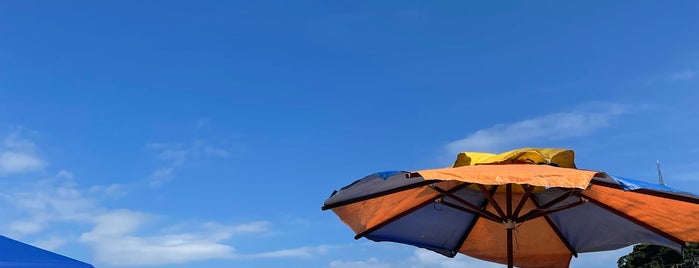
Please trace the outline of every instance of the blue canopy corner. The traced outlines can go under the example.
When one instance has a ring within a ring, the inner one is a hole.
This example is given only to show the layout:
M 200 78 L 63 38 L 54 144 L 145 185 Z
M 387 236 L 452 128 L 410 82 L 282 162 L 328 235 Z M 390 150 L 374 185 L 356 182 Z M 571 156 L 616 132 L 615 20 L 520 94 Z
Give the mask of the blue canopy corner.
M 0 235 L 0 267 L 44 268 L 95 268 L 90 264 L 86 263 L 49 251 L 33 246 Z

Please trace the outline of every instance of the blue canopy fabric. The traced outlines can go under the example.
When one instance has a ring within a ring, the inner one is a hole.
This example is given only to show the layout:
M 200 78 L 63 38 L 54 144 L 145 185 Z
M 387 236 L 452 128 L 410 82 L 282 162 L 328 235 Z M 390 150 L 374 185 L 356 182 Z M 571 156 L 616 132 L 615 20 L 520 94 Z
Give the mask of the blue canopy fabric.
M 0 235 L 0 267 L 34 268 L 95 268 L 92 265 L 55 253 L 36 247 Z

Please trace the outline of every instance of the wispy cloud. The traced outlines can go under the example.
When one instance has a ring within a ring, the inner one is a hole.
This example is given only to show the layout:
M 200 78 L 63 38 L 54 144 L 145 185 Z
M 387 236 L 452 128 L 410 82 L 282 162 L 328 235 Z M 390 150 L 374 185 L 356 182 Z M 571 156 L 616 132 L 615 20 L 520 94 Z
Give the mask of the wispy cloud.
M 236 255 L 235 258 L 257 259 L 274 258 L 311 258 L 323 254 L 327 253 L 331 249 L 335 247 L 322 244 L 321 246 L 309 246 L 290 249 L 286 249 L 268 252 L 240 255 Z
M 45 161 L 37 154 L 36 146 L 30 141 L 21 136 L 22 132 L 20 131 L 14 131 L 14 132 L 6 136 L 0 144 L 0 176 L 12 174 L 23 173 L 42 169 L 45 165 Z
M 10 222 L 7 228 L 11 232 L 15 234 L 25 235 L 26 234 L 33 234 L 42 231 L 45 225 L 44 220 L 35 218 L 30 220 L 17 220 Z
M 35 237 L 35 244 L 51 249 L 55 249 L 65 244 L 78 242 L 88 245 L 94 252 L 96 261 L 114 266 L 159 265 L 174 264 L 209 259 L 307 258 L 321 254 L 328 250 L 329 246 L 306 247 L 242 254 L 237 253 L 232 245 L 225 242 L 235 236 L 256 235 L 266 235 L 271 233 L 269 221 L 256 221 L 233 225 L 210 221 L 197 223 L 187 222 L 155 229 L 144 228 L 155 226 L 165 217 L 131 209 L 112 209 L 102 206 L 99 198 L 112 187 L 90 187 L 86 190 L 81 190 L 75 182 L 72 173 L 61 170 L 56 176 L 36 182 L 30 189 L 5 189 L 1 196 L 9 208 L 4 208 L 5 213 L 12 213 L 14 219 L 3 228 L 13 237 Z M 79 237 L 70 237 L 54 226 L 71 226 L 71 233 L 81 230 Z
M 582 136 L 610 125 L 611 120 L 615 117 L 626 112 L 623 106 L 614 104 L 594 104 L 594 109 L 590 108 L 583 110 L 568 112 L 555 113 L 507 124 L 500 124 L 473 132 L 464 138 L 449 143 L 444 147 L 450 155 L 463 151 L 473 151 L 498 152 L 520 146 L 526 146 L 531 142 L 552 141 Z
M 376 267 L 383 268 L 401 268 L 405 267 L 414 268 L 450 268 L 473 267 L 483 267 L 487 268 L 492 267 L 502 267 L 502 265 L 490 262 L 483 261 L 463 255 L 458 255 L 453 258 L 448 258 L 430 251 L 422 249 L 415 249 L 413 255 L 404 260 L 398 261 L 382 261 L 376 257 L 372 257 L 366 260 L 352 261 L 335 260 L 329 263 L 328 268 L 372 268 Z
M 407 266 L 412 268 L 425 267 L 450 268 L 473 267 L 481 267 L 485 268 L 492 267 L 492 268 L 501 267 L 503 265 L 484 261 L 462 255 L 458 255 L 454 258 L 448 258 L 430 251 L 421 249 L 417 249 L 409 260 L 410 264 Z
M 2 193 L 2 198 L 20 215 L 11 220 L 7 228 L 10 234 L 21 236 L 38 233 L 44 230 L 53 223 L 58 222 L 85 222 L 90 220 L 95 211 L 101 209 L 96 205 L 94 200 L 86 196 L 79 190 L 74 182 L 70 173 L 66 171 L 61 171 L 54 177 L 36 182 L 33 187 L 22 189 L 14 189 Z
M 688 69 L 682 71 L 673 73 L 669 76 L 671 80 L 688 80 L 693 79 L 699 76 L 699 70 L 693 69 Z
M 159 215 L 132 209 L 107 207 L 104 202 L 106 198 L 117 197 L 124 192 L 124 184 L 112 184 L 81 187 L 77 182 L 75 174 L 66 170 L 60 170 L 50 177 L 39 180 L 8 184 L 0 190 L 0 209 L 4 210 L 0 217 L 0 229 L 3 234 L 22 239 L 51 250 L 57 249 L 67 244 L 82 244 L 88 246 L 94 254 L 94 260 L 99 263 L 117 266 L 160 265 L 178 264 L 210 259 L 226 259 L 311 258 L 325 253 L 333 247 L 325 245 L 277 249 L 259 252 L 239 253 L 229 241 L 234 238 L 239 242 L 246 236 L 266 237 L 273 233 L 270 222 L 258 221 L 229 224 L 212 221 L 181 221 L 161 226 L 168 215 Z M 152 149 L 157 150 L 159 157 L 169 165 L 152 174 L 161 178 L 171 176 L 172 170 L 191 161 L 197 161 L 210 157 L 229 157 L 228 151 L 208 144 L 202 140 L 189 144 L 152 144 Z M 17 135 L 11 135 L 3 140 L 0 148 L 4 151 L 33 153 L 39 150 L 34 143 Z
M 96 224 L 93 229 L 81 235 L 80 241 L 91 244 L 98 261 L 112 265 L 123 266 L 159 265 L 177 264 L 208 259 L 261 259 L 284 258 L 311 258 L 325 253 L 333 247 L 325 245 L 276 250 L 267 252 L 240 254 L 230 245 L 223 242 L 235 236 L 249 234 L 261 234 L 269 232 L 269 223 L 263 221 L 247 223 L 236 225 L 228 225 L 212 222 L 203 223 L 193 228 L 189 225 L 186 232 L 177 232 L 184 227 L 166 228 L 167 233 L 150 236 L 141 236 L 137 235 L 140 228 L 153 219 L 152 215 L 130 210 L 114 210 L 99 215 L 96 219 Z
M 149 176 L 149 186 L 153 187 L 157 187 L 160 186 L 168 181 L 172 179 L 174 167 L 162 167 L 157 169 L 153 170 Z
M 109 197 L 118 197 L 123 195 L 126 193 L 126 189 L 127 187 L 125 185 L 121 184 L 113 183 L 115 184 L 103 185 L 96 185 L 89 188 L 88 191 L 91 194 Z
M 167 162 L 173 166 L 178 166 L 193 161 L 198 161 L 210 157 L 225 158 L 230 156 L 230 151 L 211 145 L 206 140 L 197 140 L 190 143 L 151 143 L 146 146 L 148 148 L 155 152 L 158 158 Z
M 11 212 L 13 220 L 3 227 L 8 234 L 15 237 L 34 237 L 34 244 L 53 250 L 69 243 L 84 243 L 93 250 L 96 262 L 117 266 L 159 265 L 178 264 L 207 259 L 231 259 L 310 258 L 326 253 L 332 246 L 321 245 L 241 254 L 237 252 L 233 246 L 226 242 L 232 238 L 251 235 L 265 236 L 271 233 L 271 223 L 266 221 L 255 221 L 233 225 L 210 221 L 206 222 L 186 222 L 154 229 L 145 228 L 156 226 L 165 216 L 158 215 L 130 209 L 112 209 L 102 206 L 100 199 L 111 188 L 120 188 L 120 186 L 101 187 L 95 186 L 82 190 L 74 180 L 72 173 L 62 170 L 51 178 L 39 181 L 28 189 L 6 189 L 0 196 L 11 208 L 3 208 L 6 214 Z M 70 233 L 79 232 L 78 237 L 72 236 L 55 226 L 72 226 Z
M 181 263 L 199 260 L 217 258 L 229 258 L 233 256 L 234 248 L 220 242 L 232 236 L 236 227 L 210 223 L 202 225 L 199 230 L 182 233 L 174 233 L 152 236 L 139 236 L 134 233 L 145 224 L 153 219 L 150 215 L 140 212 L 128 210 L 114 210 L 102 214 L 96 217 L 96 224 L 93 229 L 81 235 L 80 240 L 93 246 L 98 261 L 113 265 L 159 265 Z
M 632 251 L 632 247 L 625 247 L 625 248 L 609 251 L 600 252 L 584 253 L 580 254 L 578 258 L 573 258 L 570 267 L 573 268 L 601 267 L 606 267 L 615 266 L 618 259 L 622 256 L 627 254 Z
M 57 236 L 50 236 L 50 237 L 39 240 L 32 242 L 32 245 L 34 245 L 47 250 L 55 250 L 57 249 L 68 242 L 69 241 L 65 238 Z
M 387 262 L 382 262 L 374 256 L 366 260 L 352 261 L 333 260 L 328 266 L 330 268 L 390 268 L 397 267 L 395 264 Z
M 180 168 L 185 165 L 212 158 L 225 158 L 230 157 L 231 153 L 227 150 L 210 144 L 204 140 L 198 140 L 191 143 L 149 143 L 146 147 L 155 153 L 157 158 L 165 164 L 153 170 L 149 176 L 149 186 L 154 187 L 158 187 L 171 180 L 174 176 L 175 170 Z

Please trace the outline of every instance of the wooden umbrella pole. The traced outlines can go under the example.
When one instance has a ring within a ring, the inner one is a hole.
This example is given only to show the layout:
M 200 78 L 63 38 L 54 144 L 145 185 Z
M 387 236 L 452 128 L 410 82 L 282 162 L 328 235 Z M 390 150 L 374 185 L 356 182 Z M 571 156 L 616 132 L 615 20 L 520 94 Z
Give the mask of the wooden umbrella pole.
M 507 218 L 506 216 L 507 240 L 507 256 L 508 268 L 513 268 L 513 232 L 514 224 L 512 208 L 512 184 L 506 184 L 506 212 Z
M 507 256 L 508 268 L 513 268 L 513 240 L 513 230 L 509 228 L 507 230 Z

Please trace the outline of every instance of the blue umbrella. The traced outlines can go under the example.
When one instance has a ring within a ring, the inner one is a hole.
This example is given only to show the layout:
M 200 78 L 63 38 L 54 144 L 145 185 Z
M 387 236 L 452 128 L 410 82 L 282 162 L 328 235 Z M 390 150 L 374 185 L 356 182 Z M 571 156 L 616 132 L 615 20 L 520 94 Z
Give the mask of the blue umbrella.
M 0 267 L 40 268 L 95 268 L 92 265 L 55 253 L 36 247 L 9 238 L 0 235 Z

